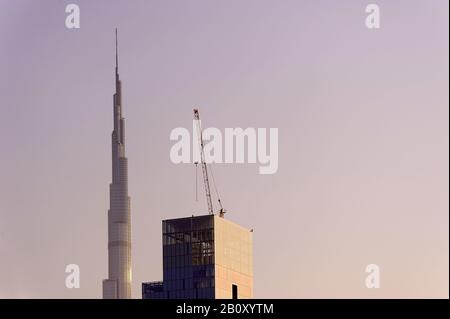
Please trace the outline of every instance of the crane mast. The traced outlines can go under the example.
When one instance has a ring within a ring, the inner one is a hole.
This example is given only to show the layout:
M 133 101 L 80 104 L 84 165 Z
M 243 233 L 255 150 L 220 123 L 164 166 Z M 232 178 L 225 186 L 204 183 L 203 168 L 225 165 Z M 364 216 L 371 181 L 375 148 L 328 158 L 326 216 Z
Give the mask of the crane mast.
M 197 132 L 200 149 L 200 157 L 203 176 L 206 196 L 209 214 L 213 214 L 213 208 L 211 195 L 210 188 L 207 166 L 205 160 L 204 151 L 204 147 L 202 135 L 202 131 L 200 121 L 198 109 L 193 109 L 194 115 L 194 119 L 196 122 Z

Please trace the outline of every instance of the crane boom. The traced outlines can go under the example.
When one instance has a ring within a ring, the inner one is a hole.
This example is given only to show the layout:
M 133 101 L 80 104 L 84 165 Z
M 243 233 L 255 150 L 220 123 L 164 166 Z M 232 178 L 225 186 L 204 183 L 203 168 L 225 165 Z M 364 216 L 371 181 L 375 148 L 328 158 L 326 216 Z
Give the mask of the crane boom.
M 200 148 L 200 154 L 201 164 L 204 182 L 206 196 L 209 214 L 214 214 L 210 189 L 209 179 L 208 174 L 206 162 L 205 163 L 204 147 L 202 135 L 202 131 L 200 121 L 198 109 L 193 109 L 194 115 L 194 120 L 196 120 L 196 123 L 198 139 Z

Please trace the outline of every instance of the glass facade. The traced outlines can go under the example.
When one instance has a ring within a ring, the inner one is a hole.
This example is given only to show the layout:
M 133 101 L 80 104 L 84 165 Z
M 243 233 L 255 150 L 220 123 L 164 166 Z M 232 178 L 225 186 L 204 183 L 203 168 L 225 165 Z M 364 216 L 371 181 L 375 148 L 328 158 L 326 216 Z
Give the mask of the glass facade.
M 166 220 L 162 222 L 163 244 L 163 282 L 142 283 L 142 294 L 144 299 L 212 299 L 218 297 L 216 286 L 216 272 L 221 271 L 221 295 L 227 295 L 222 291 L 229 288 L 224 286 L 229 284 L 230 299 L 232 295 L 232 285 L 241 286 L 240 277 L 228 275 L 235 270 L 225 271 L 229 265 L 225 262 L 229 253 L 216 250 L 227 248 L 228 244 L 217 244 L 219 233 L 221 241 L 230 234 L 239 234 L 234 239 L 239 247 L 238 260 L 234 260 L 233 264 L 244 262 L 246 281 L 241 294 L 237 293 L 243 297 L 251 298 L 251 292 L 252 280 L 246 277 L 252 277 L 250 269 L 252 263 L 247 259 L 251 257 L 251 241 L 247 240 L 242 241 L 238 236 L 244 234 L 251 239 L 251 234 L 248 230 L 230 222 L 219 221 L 220 217 L 213 215 L 200 216 Z M 223 265 L 218 269 L 217 256 L 220 256 L 220 261 Z M 238 227 L 238 233 L 231 231 L 234 227 Z M 247 254 L 246 258 L 241 258 L 243 253 Z M 243 267 L 235 267 L 238 272 Z M 243 241 L 245 247 L 241 251 Z
M 167 299 L 166 292 L 165 294 L 164 289 L 163 282 L 160 281 L 156 282 L 143 283 L 142 288 L 142 295 L 144 299 Z

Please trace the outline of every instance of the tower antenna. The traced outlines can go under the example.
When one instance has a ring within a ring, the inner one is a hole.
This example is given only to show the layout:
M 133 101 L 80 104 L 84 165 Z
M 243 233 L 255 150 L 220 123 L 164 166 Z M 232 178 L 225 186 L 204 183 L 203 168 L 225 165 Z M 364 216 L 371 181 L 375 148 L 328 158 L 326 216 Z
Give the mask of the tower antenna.
M 115 32 L 116 48 L 116 70 L 118 70 L 118 31 L 116 27 Z

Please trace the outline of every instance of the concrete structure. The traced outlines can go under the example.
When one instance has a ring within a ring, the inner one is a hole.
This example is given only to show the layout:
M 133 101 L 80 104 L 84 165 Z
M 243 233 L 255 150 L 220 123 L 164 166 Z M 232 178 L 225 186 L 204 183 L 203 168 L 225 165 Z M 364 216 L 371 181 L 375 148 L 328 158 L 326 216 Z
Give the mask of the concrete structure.
M 130 201 L 128 194 L 128 162 L 125 156 L 125 132 L 124 119 L 122 116 L 122 98 L 121 83 L 118 72 L 118 62 L 117 29 L 116 32 L 116 57 L 115 80 L 115 93 L 113 97 L 113 110 L 114 128 L 112 134 L 112 182 L 110 185 L 110 208 L 108 212 L 108 279 L 103 280 L 103 299 L 122 299 L 131 298 L 131 224 Z
M 208 215 L 166 220 L 162 222 L 163 230 L 163 282 L 151 282 L 142 284 L 142 295 L 144 299 L 222 299 L 235 298 L 244 299 L 253 297 L 253 278 L 252 231 L 236 224 L 217 215 Z

